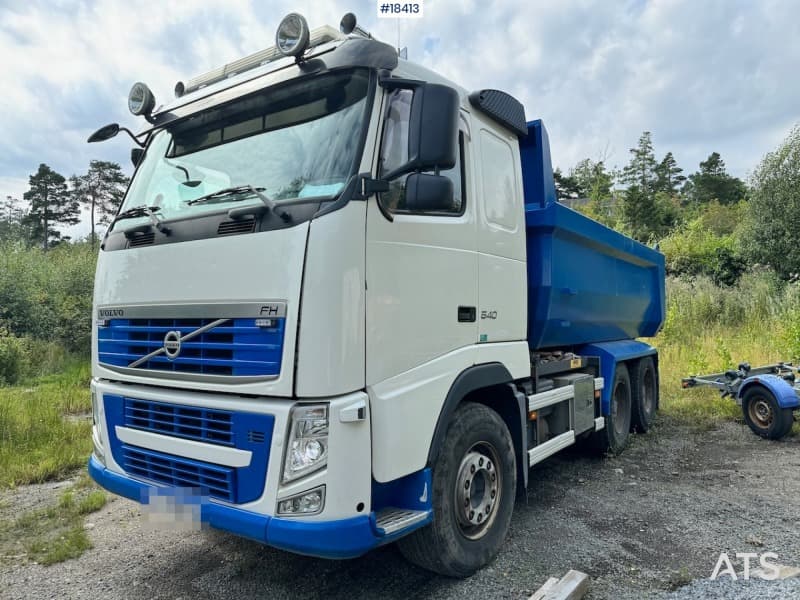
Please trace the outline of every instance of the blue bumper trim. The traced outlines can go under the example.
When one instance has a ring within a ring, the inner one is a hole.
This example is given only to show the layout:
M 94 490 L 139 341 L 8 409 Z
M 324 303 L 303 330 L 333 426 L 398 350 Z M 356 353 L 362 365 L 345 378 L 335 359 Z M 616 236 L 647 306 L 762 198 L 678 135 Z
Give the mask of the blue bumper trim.
M 218 504 L 211 502 L 202 506 L 202 519 L 212 527 L 230 532 L 283 550 L 322 558 L 341 559 L 358 557 L 377 546 L 393 540 L 381 537 L 376 533 L 369 515 L 333 521 L 303 521 L 277 518 L 253 513 L 233 507 Z M 109 471 L 92 455 L 89 460 L 88 469 L 90 476 L 100 485 L 111 492 L 138 502 L 142 502 L 149 485 Z

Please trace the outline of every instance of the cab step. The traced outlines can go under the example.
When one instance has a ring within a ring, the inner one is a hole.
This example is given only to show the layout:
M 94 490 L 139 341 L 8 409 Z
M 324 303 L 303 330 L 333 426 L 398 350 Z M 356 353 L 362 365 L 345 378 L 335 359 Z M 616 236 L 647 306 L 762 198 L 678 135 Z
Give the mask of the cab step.
M 414 510 L 388 507 L 379 511 L 376 515 L 376 527 L 379 534 L 384 536 L 391 535 L 427 520 L 432 511 L 428 510 Z

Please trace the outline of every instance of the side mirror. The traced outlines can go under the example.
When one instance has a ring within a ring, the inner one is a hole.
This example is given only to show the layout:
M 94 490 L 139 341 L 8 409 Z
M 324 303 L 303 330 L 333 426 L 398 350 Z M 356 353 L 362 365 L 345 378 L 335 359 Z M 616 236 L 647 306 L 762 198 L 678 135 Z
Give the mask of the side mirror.
M 443 85 L 428 83 L 416 89 L 411 106 L 409 134 L 409 155 L 408 171 L 424 171 L 438 168 L 444 170 L 453 168 L 456 164 L 458 148 L 457 141 L 458 132 L 459 96 L 455 89 Z
M 388 181 L 409 173 L 453 168 L 457 160 L 458 146 L 457 142 L 459 109 L 460 101 L 457 91 L 447 86 L 411 80 L 388 79 L 381 84 L 388 89 L 406 89 L 414 91 L 408 114 L 408 133 L 407 162 L 382 175 L 382 179 Z
M 141 161 L 144 155 L 144 148 L 132 148 L 130 155 L 131 161 L 134 167 L 137 167 Z
M 90 143 L 105 141 L 114 137 L 119 133 L 120 127 L 117 123 L 113 123 L 100 128 L 96 131 L 88 138 L 87 142 Z
M 405 209 L 414 212 L 451 212 L 453 207 L 454 193 L 453 182 L 449 177 L 420 173 L 413 173 L 406 179 L 405 202 Z

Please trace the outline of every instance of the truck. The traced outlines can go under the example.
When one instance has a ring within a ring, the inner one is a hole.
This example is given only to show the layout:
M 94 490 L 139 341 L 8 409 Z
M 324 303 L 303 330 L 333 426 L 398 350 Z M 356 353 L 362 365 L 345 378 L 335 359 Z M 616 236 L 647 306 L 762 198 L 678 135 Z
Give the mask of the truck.
M 92 143 L 126 132 L 135 143 L 130 156 L 136 168 L 121 208 L 100 245 L 93 301 L 92 368 L 93 445 L 87 469 L 97 484 L 177 522 L 220 529 L 287 551 L 324 558 L 352 558 L 394 541 L 409 561 L 446 576 L 466 577 L 493 560 L 505 541 L 516 497 L 526 494 L 531 466 L 578 442 L 595 452 L 621 452 L 632 432 L 650 429 L 659 403 L 657 350 L 639 339 L 655 336 L 664 319 L 664 257 L 657 252 L 557 202 L 547 132 L 541 120 L 527 121 L 522 103 L 499 89 L 468 90 L 403 56 L 359 27 L 349 12 L 339 27 L 310 30 L 304 17 L 292 12 L 278 26 L 274 46 L 175 86 L 175 98 L 156 109 L 153 91 L 141 81 L 130 90 L 129 110 L 147 121 L 137 134 L 114 122 L 91 135 Z

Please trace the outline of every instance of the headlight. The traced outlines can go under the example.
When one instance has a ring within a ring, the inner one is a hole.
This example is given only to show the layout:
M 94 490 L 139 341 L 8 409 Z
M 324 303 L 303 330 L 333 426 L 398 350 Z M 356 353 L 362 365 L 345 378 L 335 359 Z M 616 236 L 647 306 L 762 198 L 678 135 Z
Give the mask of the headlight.
M 327 464 L 328 448 L 328 436 L 329 426 L 327 405 L 313 405 L 309 406 L 297 406 L 292 410 L 290 422 L 290 430 L 287 442 L 286 455 L 282 479 L 284 483 L 291 481 L 321 468 Z

